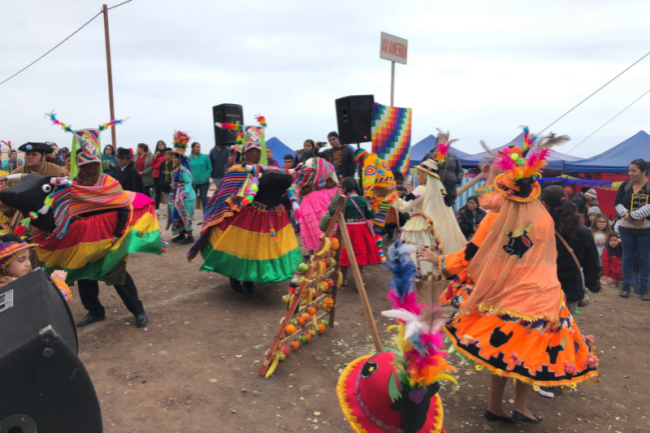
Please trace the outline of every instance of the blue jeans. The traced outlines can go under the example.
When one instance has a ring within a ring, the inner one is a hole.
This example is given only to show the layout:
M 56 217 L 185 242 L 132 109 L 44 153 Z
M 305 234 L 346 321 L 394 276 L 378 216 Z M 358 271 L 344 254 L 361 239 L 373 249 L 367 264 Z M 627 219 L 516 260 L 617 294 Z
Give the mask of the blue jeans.
M 202 208 L 204 213 L 208 203 L 207 193 L 208 195 L 208 190 L 210 185 L 209 181 L 202 184 L 197 185 L 195 184 L 194 183 L 193 188 L 200 199 L 202 204 Z
M 648 288 L 650 284 L 650 234 L 635 234 L 621 233 L 621 241 L 623 253 L 622 262 L 623 284 L 631 287 L 635 256 L 638 260 L 639 270 L 639 282 L 641 288 Z
M 212 180 L 216 188 L 218 189 L 219 185 L 223 178 L 212 178 Z

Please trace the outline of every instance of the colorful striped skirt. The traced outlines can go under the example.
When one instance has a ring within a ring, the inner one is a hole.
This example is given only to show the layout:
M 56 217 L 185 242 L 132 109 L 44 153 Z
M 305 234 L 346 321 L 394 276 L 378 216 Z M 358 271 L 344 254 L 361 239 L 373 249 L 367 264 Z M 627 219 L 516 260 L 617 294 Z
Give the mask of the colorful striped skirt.
M 264 284 L 281 282 L 292 277 L 302 260 L 302 255 L 286 209 L 282 205 L 269 209 L 259 203 L 253 202 L 234 215 L 225 219 L 222 223 L 212 228 L 207 242 L 200 251 L 204 261 L 201 270 L 215 272 L 237 280 Z M 273 240 L 272 232 L 276 232 Z
M 158 222 L 155 213 L 153 200 L 149 200 L 145 205 L 133 210 L 133 214 L 125 229 L 123 236 L 112 246 L 111 240 L 118 221 L 117 212 L 108 212 L 81 218 L 71 223 L 67 233 L 62 239 L 58 239 L 52 232 L 37 231 L 35 238 L 36 252 L 44 269 L 48 274 L 56 270 L 65 270 L 68 274 L 66 282 L 70 284 L 75 281 L 84 279 L 99 281 L 130 253 L 142 253 L 163 254 L 162 245 Z

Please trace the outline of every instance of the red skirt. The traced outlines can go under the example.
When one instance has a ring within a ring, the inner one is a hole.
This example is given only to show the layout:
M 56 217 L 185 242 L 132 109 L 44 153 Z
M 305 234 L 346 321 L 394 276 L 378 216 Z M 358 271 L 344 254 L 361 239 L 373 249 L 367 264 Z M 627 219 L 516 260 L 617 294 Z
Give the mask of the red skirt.
M 347 223 L 346 226 L 356 258 L 358 266 L 365 266 L 380 263 L 377 242 L 367 223 Z M 348 254 L 345 248 L 341 252 L 340 262 L 341 266 L 350 266 Z

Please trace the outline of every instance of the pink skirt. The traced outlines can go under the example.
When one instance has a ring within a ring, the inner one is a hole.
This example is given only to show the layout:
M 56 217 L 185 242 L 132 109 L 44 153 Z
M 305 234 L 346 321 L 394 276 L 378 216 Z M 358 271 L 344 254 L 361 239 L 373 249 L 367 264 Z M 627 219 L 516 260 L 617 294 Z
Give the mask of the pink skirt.
M 327 208 L 336 192 L 336 188 L 314 191 L 303 197 L 300 206 L 300 210 L 301 218 L 299 219 L 300 227 L 300 234 L 305 248 L 309 250 L 314 250 L 318 248 L 320 243 L 320 237 L 323 233 L 319 228 L 319 223 L 322 216 L 327 212 Z

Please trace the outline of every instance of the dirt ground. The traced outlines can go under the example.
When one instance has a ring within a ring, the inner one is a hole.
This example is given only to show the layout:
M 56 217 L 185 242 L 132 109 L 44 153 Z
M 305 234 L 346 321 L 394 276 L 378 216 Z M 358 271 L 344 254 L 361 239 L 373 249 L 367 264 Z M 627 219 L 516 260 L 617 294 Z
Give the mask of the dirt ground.
M 362 307 L 353 283 L 339 294 L 336 315 L 336 326 L 289 356 L 269 380 L 258 376 L 260 364 L 286 310 L 281 298 L 288 288 L 286 283 L 259 287 L 259 298 L 251 300 L 230 290 L 227 279 L 217 274 L 199 272 L 200 257 L 190 264 L 185 260 L 186 246 L 171 244 L 166 256 L 132 255 L 128 268 L 136 283 L 150 320 L 146 329 L 135 329 L 134 320 L 111 287 L 102 287 L 101 298 L 107 309 L 107 320 L 79 330 L 80 356 L 92 379 L 101 404 L 105 433 L 198 432 L 299 432 L 317 430 L 328 432 L 351 432 L 340 410 L 335 390 L 340 369 L 352 360 L 373 350 Z M 482 417 L 488 394 L 489 375 L 470 368 L 452 354 L 451 360 L 459 369 L 457 376 L 459 387 L 449 383 L 440 391 L 445 407 L 445 427 L 448 432 L 583 432 L 606 431 L 625 433 L 650 430 L 650 403 L 648 373 L 650 362 L 648 339 L 650 303 L 643 303 L 636 294 L 628 299 L 619 298 L 613 287 L 606 287 L 576 319 L 584 335 L 594 335 L 600 358 L 601 384 L 583 385 L 550 401 L 534 393 L 530 399 L 530 410 L 545 417 L 541 426 L 508 426 L 484 423 Z M 374 265 L 366 270 L 365 278 L 370 300 L 384 343 L 388 342 L 387 321 L 378 314 L 389 306 L 385 298 L 390 273 L 385 269 Z M 71 307 L 77 320 L 85 315 L 75 287 Z M 506 407 L 513 409 L 514 387 L 509 385 L 506 391 Z

